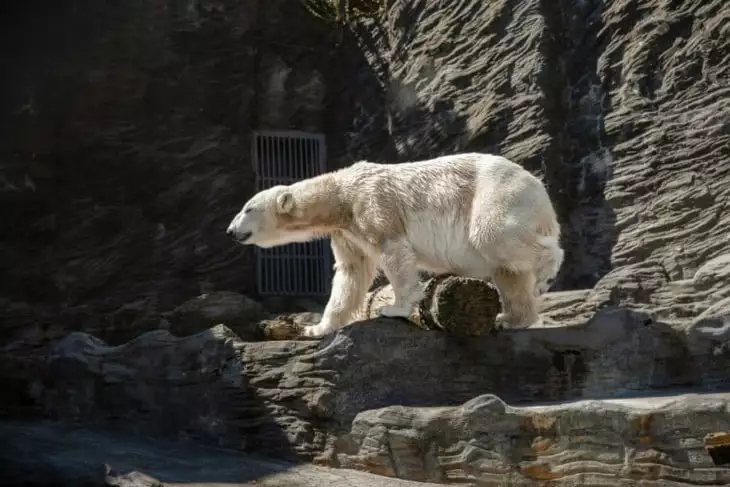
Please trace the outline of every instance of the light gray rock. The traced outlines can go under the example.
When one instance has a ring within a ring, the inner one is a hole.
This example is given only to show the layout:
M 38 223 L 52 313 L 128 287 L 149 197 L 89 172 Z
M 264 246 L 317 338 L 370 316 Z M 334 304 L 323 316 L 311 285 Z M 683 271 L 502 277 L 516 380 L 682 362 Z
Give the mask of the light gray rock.
M 493 395 L 480 396 L 458 407 L 412 408 L 395 406 L 359 413 L 353 422 L 351 432 L 338 440 L 335 449 L 339 464 L 350 468 L 371 470 L 394 476 L 422 481 L 498 486 L 531 485 L 569 486 L 584 485 L 654 485 L 658 486 L 715 485 L 730 483 L 730 467 L 717 467 L 703 445 L 703 437 L 707 434 L 730 429 L 730 394 L 706 395 L 689 394 L 684 396 L 644 398 L 632 400 L 589 400 L 543 406 L 511 407 Z
M 75 333 L 56 343 L 39 378 L 32 384 L 33 400 L 47 414 L 176 438 L 189 438 L 241 450 L 332 461 L 332 442 L 350 429 L 352 420 L 362 411 L 396 405 L 420 407 L 458 405 L 488 391 L 513 404 L 572 399 L 644 396 L 690 388 L 710 391 L 722 386 L 730 354 L 712 328 L 693 328 L 690 333 L 652 320 L 647 314 L 623 309 L 606 308 L 597 312 L 585 325 L 508 331 L 482 336 L 459 336 L 441 332 L 423 330 L 401 320 L 377 319 L 353 324 L 318 341 L 243 342 L 228 328 L 221 325 L 188 337 L 175 337 L 165 331 L 150 332 L 121 346 L 111 347 L 87 334 Z

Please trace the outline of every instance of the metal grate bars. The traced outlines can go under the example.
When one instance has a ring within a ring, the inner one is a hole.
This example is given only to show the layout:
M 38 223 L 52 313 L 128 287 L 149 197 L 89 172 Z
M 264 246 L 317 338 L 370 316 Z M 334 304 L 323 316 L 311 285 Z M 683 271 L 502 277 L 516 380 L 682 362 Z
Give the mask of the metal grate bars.
M 299 243 L 267 249 L 257 249 L 257 286 L 260 295 L 329 295 L 331 283 L 332 261 L 329 239 L 305 243 Z M 266 189 L 279 184 L 288 184 L 321 174 L 326 171 L 326 158 L 324 136 L 320 134 L 312 134 L 300 132 L 283 132 L 259 131 L 254 133 L 252 155 L 257 176 L 256 186 L 257 190 Z

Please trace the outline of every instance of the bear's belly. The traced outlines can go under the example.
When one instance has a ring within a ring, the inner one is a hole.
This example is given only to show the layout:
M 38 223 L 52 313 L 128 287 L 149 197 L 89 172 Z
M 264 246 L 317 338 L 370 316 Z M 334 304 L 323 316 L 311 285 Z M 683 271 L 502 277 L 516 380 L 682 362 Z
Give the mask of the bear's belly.
M 481 278 L 491 276 L 494 267 L 468 243 L 468 228 L 449 217 L 432 217 L 431 219 L 423 218 L 414 223 L 408 225 L 408 239 L 416 255 L 416 263 L 419 269 L 433 273 L 442 274 L 449 273 L 468 277 Z

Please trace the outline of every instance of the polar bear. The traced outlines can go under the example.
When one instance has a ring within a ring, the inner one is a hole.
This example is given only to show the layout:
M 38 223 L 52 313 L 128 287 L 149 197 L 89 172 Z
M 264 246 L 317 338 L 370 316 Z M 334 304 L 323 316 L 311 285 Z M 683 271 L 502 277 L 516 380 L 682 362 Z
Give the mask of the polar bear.
M 423 294 L 418 270 L 441 274 L 446 273 L 492 281 L 499 292 L 502 311 L 497 317 L 497 326 L 503 328 L 525 328 L 539 322 L 538 296 L 546 291 L 562 264 L 564 253 L 559 242 L 561 229 L 548 193 L 540 180 L 519 165 L 501 156 L 477 153 L 464 153 L 415 162 L 384 164 L 361 161 L 344 168 L 287 185 L 278 185 L 259 192 L 249 199 L 227 228 L 227 233 L 239 243 L 266 248 L 330 236 L 335 263 L 331 294 L 320 322 L 304 331 L 304 336 L 319 337 L 347 325 L 360 309 L 378 268 L 383 271 L 393 288 L 394 303 L 379 310 L 379 316 L 408 317 Z

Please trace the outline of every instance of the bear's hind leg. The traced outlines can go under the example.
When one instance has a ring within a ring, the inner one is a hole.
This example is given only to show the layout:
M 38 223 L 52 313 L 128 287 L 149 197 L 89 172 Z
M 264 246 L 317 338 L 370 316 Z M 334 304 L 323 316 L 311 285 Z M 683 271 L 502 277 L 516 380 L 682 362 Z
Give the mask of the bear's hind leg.
M 564 252 L 560 245 L 558 237 L 540 236 L 537 243 L 536 247 L 538 255 L 535 271 L 537 280 L 536 285 L 536 295 L 541 295 L 547 292 L 552 285 L 562 265 L 564 257 Z
M 496 318 L 497 325 L 503 328 L 510 329 L 526 328 L 539 322 L 538 303 L 534 292 L 536 284 L 536 279 L 533 272 L 514 271 L 500 267 L 494 272 L 493 279 L 499 293 L 503 310 Z

